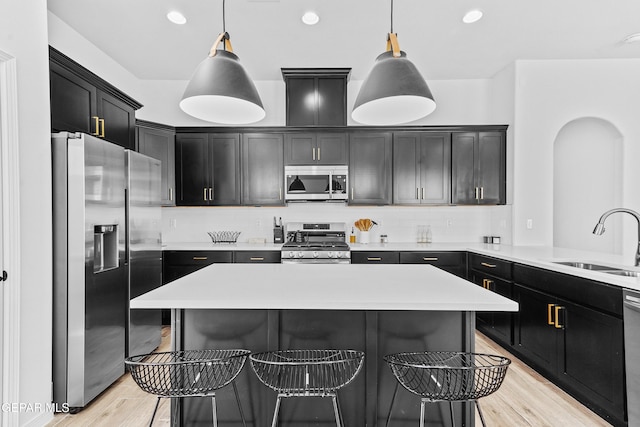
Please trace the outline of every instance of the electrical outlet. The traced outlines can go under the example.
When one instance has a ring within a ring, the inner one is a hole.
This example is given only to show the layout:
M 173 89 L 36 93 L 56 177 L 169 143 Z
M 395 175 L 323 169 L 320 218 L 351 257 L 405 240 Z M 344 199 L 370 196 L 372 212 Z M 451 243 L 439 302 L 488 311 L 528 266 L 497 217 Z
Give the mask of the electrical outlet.
M 261 228 L 261 221 L 259 218 L 256 222 L 256 224 L 257 228 Z
M 172 217 L 169 221 L 169 225 L 171 229 L 176 229 L 177 227 L 177 219 L 173 218 Z
M 453 221 L 451 220 L 447 220 L 446 222 L 446 226 L 448 227 L 452 227 L 453 225 Z
M 527 219 L 526 224 L 526 228 L 529 229 L 533 229 L 533 220 L 531 219 Z

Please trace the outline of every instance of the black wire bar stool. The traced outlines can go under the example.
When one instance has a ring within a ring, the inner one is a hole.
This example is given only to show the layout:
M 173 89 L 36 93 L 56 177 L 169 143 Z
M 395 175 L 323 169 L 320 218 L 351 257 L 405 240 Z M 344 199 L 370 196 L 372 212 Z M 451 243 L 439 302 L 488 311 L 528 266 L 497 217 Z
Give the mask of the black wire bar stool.
M 244 427 L 247 427 L 234 380 L 241 371 L 251 351 L 240 349 L 226 349 L 224 350 L 191 350 L 151 353 L 133 356 L 125 359 L 125 363 L 138 386 L 143 390 L 158 397 L 149 426 L 152 426 L 161 398 L 206 397 L 211 397 L 212 403 L 213 426 L 217 427 L 217 420 L 215 391 L 231 383 L 233 387 L 238 407 Z
M 399 384 L 411 392 L 421 397 L 420 427 L 424 427 L 426 403 L 448 401 L 450 410 L 452 426 L 456 426 L 453 408 L 453 402 L 466 401 L 474 401 L 479 414 L 482 425 L 486 427 L 485 421 L 477 400 L 498 390 L 504 379 L 508 367 L 511 362 L 508 358 L 496 355 L 459 352 L 413 352 L 390 354 L 384 358 L 397 380 L 386 424 L 388 427 Z
M 293 397 L 328 397 L 332 399 L 336 423 L 338 427 L 344 426 L 337 395 L 337 391 L 351 382 L 357 375 L 363 366 L 364 352 L 351 350 L 286 350 L 251 354 L 249 358 L 252 367 L 261 382 L 278 393 L 271 427 L 277 427 L 279 409 L 282 398 Z

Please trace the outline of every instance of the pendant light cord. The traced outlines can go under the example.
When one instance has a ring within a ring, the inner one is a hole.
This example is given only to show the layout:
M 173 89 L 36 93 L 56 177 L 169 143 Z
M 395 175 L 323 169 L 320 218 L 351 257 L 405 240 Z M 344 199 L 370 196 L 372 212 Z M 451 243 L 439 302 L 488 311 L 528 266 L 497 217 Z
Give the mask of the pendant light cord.
M 222 17 L 223 29 L 223 33 L 227 34 L 226 33 L 226 23 L 225 4 L 225 0 L 223 0 L 222 3 Z
M 393 6 L 394 2 L 395 1 L 391 0 L 391 5 L 390 22 L 391 20 L 390 27 L 390 33 L 393 33 L 393 14 L 394 8 Z

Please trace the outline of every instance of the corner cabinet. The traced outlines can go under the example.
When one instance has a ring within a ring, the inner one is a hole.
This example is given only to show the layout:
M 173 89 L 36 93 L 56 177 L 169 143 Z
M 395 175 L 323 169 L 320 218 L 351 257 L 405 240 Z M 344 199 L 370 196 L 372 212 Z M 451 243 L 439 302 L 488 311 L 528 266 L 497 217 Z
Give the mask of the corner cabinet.
M 452 191 L 452 204 L 475 205 L 484 204 L 489 205 L 506 204 L 506 149 L 505 132 L 479 131 L 481 132 L 452 132 L 452 169 L 451 173 Z
M 347 135 L 342 132 L 331 133 L 325 132 L 319 133 L 289 133 L 285 134 L 284 144 L 285 165 L 348 165 L 348 150 Z
M 450 185 L 451 155 L 451 132 L 396 132 L 393 136 L 393 203 L 414 205 L 425 204 L 449 204 L 451 200 Z
M 350 183 L 349 204 L 378 205 L 387 205 L 391 203 L 392 197 L 392 134 L 388 132 L 354 132 L 349 135 L 349 179 Z
M 242 205 L 279 206 L 284 205 L 284 167 L 283 163 L 284 153 L 284 140 L 282 134 L 257 133 L 244 133 L 242 137 Z
M 50 91 L 51 127 L 53 132 L 64 131 L 86 133 L 109 141 L 131 150 L 135 150 L 135 113 L 142 105 L 117 89 L 93 73 L 55 49 L 50 46 L 49 50 L 50 62 Z
M 175 206 L 175 129 L 171 127 L 150 122 L 138 120 L 136 123 L 136 129 L 137 151 L 148 156 L 161 161 L 161 194 L 162 198 L 161 202 L 163 206 Z
M 224 134 L 190 133 L 176 135 L 176 179 L 177 197 L 176 204 L 184 206 L 213 206 L 240 205 L 241 201 L 240 172 L 240 137 L 237 133 Z

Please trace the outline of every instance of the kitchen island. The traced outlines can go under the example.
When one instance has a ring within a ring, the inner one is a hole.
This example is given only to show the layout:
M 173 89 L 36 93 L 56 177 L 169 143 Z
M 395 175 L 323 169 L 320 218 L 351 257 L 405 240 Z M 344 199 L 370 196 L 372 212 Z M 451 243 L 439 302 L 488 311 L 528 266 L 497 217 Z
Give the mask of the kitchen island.
M 365 366 L 356 379 L 341 391 L 339 396 L 346 426 L 381 426 L 386 420 L 396 380 L 381 358 L 386 354 L 403 351 L 445 350 L 452 351 L 474 351 L 475 311 L 518 311 L 517 303 L 432 266 L 416 265 L 213 264 L 132 300 L 132 308 L 168 308 L 173 310 L 173 348 L 178 349 L 217 348 L 245 348 L 255 352 L 281 349 L 320 348 L 346 348 L 365 351 Z M 247 364 L 237 381 L 248 424 L 256 427 L 269 425 L 275 402 L 276 394 L 261 384 Z M 329 398 L 286 399 L 281 408 L 280 426 L 331 425 L 333 417 Z M 402 389 L 394 405 L 392 419 L 394 426 L 416 425 L 419 414 L 419 399 Z M 210 422 L 211 412 L 209 399 L 189 399 L 182 405 L 173 405 L 184 425 L 198 425 Z M 239 419 L 232 391 L 224 389 L 217 394 L 220 423 L 237 423 Z M 457 418 L 467 426 L 473 426 L 473 406 L 464 404 L 456 405 Z M 436 404 L 428 410 L 427 420 L 435 423 L 448 416 L 447 407 Z

